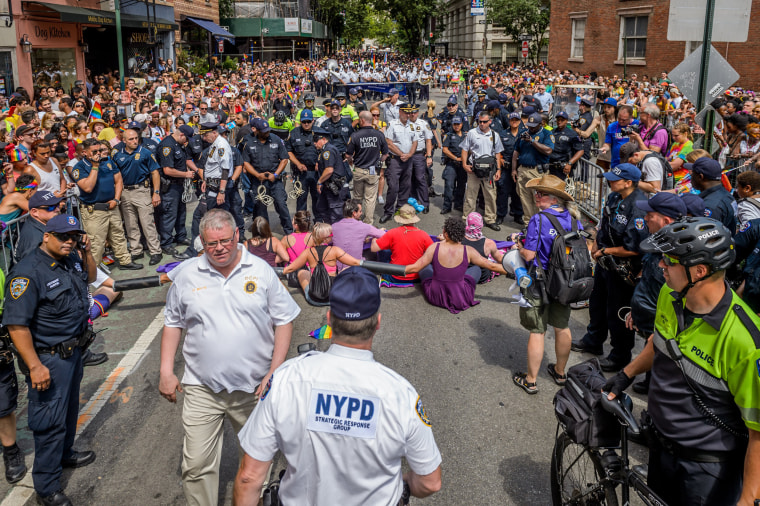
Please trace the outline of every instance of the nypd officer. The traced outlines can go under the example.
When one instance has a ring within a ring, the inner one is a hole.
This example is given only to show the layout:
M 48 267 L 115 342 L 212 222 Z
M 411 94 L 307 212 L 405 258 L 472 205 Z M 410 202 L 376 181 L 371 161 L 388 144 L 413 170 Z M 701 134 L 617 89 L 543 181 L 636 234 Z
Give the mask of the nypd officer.
M 387 158 L 388 152 L 388 146 L 384 135 L 372 126 L 372 114 L 365 110 L 359 113 L 361 127 L 352 134 L 348 144 L 347 154 L 351 163 L 355 165 L 354 171 L 355 175 L 354 179 L 353 198 L 361 201 L 365 216 L 364 221 L 369 224 L 373 223 L 378 191 L 379 175 L 379 164 Z
M 314 115 L 311 109 L 304 109 L 299 113 L 300 119 L 300 124 L 290 132 L 290 136 L 285 144 L 293 170 L 294 178 L 301 183 L 303 193 L 297 197 L 296 206 L 297 211 L 307 210 L 308 199 L 311 195 L 312 215 L 315 215 L 315 209 L 318 198 L 316 168 L 318 155 L 313 136 Z
M 289 234 L 293 231 L 291 219 L 286 201 L 287 197 L 283 181 L 283 174 L 289 159 L 285 144 L 279 137 L 271 135 L 269 124 L 263 119 L 257 118 L 252 121 L 252 125 L 256 133 L 256 138 L 247 140 L 242 151 L 245 172 L 252 176 L 252 191 L 259 196 L 266 194 L 274 200 L 275 209 L 279 216 L 281 226 L 285 234 Z M 264 217 L 268 221 L 267 205 L 258 197 L 255 207 L 255 215 Z
M 475 127 L 477 126 L 478 116 L 481 111 L 486 111 L 487 103 L 486 99 L 487 93 L 484 89 L 480 89 L 476 91 L 477 100 L 473 106 L 472 126 Z
M 417 140 L 417 145 L 416 150 L 412 158 L 412 195 L 416 198 L 417 202 L 424 207 L 423 214 L 429 213 L 429 191 L 430 185 L 428 181 L 428 170 L 432 167 L 433 159 L 432 155 L 434 135 L 429 123 L 426 120 L 419 118 L 419 106 L 415 104 L 410 107 L 410 120 L 413 124 Z M 432 182 L 432 175 L 429 180 Z
M 566 112 L 562 111 L 556 114 L 557 127 L 553 133 L 555 141 L 553 150 L 550 156 L 550 161 L 549 172 L 560 179 L 564 180 L 571 176 L 572 171 L 574 164 L 584 155 L 583 145 L 579 135 L 572 129 L 568 125 L 568 116 Z
M 634 290 L 635 279 L 641 267 L 639 245 L 648 235 L 645 220 L 646 211 L 636 205 L 636 201 L 647 200 L 647 195 L 636 186 L 641 177 L 641 172 L 635 165 L 624 163 L 603 174 L 611 189 L 591 254 L 598 263 L 594 273 L 594 286 L 589 301 L 589 323 L 585 336 L 578 342 L 573 342 L 571 350 L 599 355 L 603 354 L 603 344 L 610 334 L 612 349 L 607 357 L 599 361 L 604 371 L 617 371 L 629 362 L 634 344 L 634 332 L 626 326 L 619 316 L 622 308 L 630 306 Z
M 467 187 L 464 200 L 463 215 L 467 216 L 476 209 L 479 190 L 482 190 L 485 202 L 484 225 L 498 232 L 501 227 L 495 223 L 496 217 L 496 191 L 495 184 L 500 179 L 503 161 L 502 156 L 503 146 L 499 135 L 491 127 L 491 117 L 487 111 L 481 111 L 477 120 L 478 126 L 467 133 L 464 140 L 460 145 L 463 168 L 467 174 Z M 474 164 L 485 158 L 492 158 L 492 165 L 487 174 L 481 173 Z
M 185 181 L 194 178 L 194 172 L 195 164 L 190 165 L 185 147 L 189 139 L 195 135 L 193 128 L 187 125 L 182 125 L 160 142 L 158 150 L 158 162 L 161 168 L 161 203 L 158 209 L 157 222 L 163 253 L 181 260 L 188 258 L 184 253 L 180 253 L 174 248 L 173 243 L 190 246 L 185 225 L 186 217 L 186 204 L 182 199 Z
M 94 452 L 73 450 L 80 399 L 79 393 L 83 370 L 80 345 L 88 338 L 89 302 L 87 284 L 95 280 L 97 264 L 92 256 L 90 242 L 78 220 L 74 216 L 58 215 L 47 221 L 41 247 L 23 258 L 13 269 L 6 287 L 5 307 L 3 321 L 27 369 L 26 378 L 28 389 L 28 416 L 35 443 L 35 455 L 32 475 L 39 502 L 46 506 L 63 506 L 72 504 L 63 492 L 61 480 L 62 467 L 82 467 L 96 460 Z
M 364 268 L 351 267 L 336 276 L 330 295 L 330 310 L 326 316 L 333 331 L 332 345 L 325 353 L 311 352 L 286 362 L 275 371 L 261 400 L 238 435 L 245 454 L 235 481 L 233 501 L 237 506 L 257 505 L 272 459 L 279 448 L 289 463 L 279 490 L 281 504 L 306 505 L 332 504 L 351 505 L 375 504 L 390 505 L 400 504 L 411 496 L 426 497 L 441 489 L 441 456 L 434 439 L 430 419 L 417 392 L 407 380 L 373 359 L 372 343 L 381 321 L 380 309 L 381 297 L 376 276 Z M 401 475 L 401 455 L 405 456 L 411 470 Z M 320 469 L 331 469 L 330 473 L 316 473 Z
M 705 216 L 722 223 L 733 235 L 736 231 L 736 218 L 737 204 L 734 198 L 723 186 L 721 182 L 722 170 L 720 163 L 716 160 L 706 157 L 701 157 L 691 164 L 684 164 L 684 168 L 691 171 L 692 186 L 700 192 L 699 196 L 703 199 L 705 207 Z
M 594 100 L 583 98 L 579 105 L 579 117 L 573 125 L 575 132 L 581 137 L 584 153 L 583 158 L 589 161 L 591 151 L 592 141 L 591 137 L 599 124 L 600 120 L 598 116 L 595 118 L 592 109 L 594 105 Z
M 549 157 L 554 147 L 554 137 L 550 132 L 543 128 L 541 115 L 537 113 L 532 113 L 525 124 L 528 132 L 523 132 L 520 139 L 516 142 L 512 160 L 512 176 L 517 185 L 517 192 L 522 203 L 524 224 L 527 225 L 531 217 L 538 212 L 532 190 L 526 187 L 527 182 L 532 179 L 539 178 L 545 172 Z
M 418 141 L 413 122 L 408 118 L 412 107 L 407 104 L 402 104 L 399 108 L 400 119 L 389 122 L 385 132 L 386 140 L 391 156 L 385 174 L 387 189 L 384 208 L 384 216 L 378 221 L 382 224 L 390 220 L 397 209 L 406 204 L 411 192 L 412 158 L 417 149 Z
M 320 128 L 327 130 L 330 135 L 330 143 L 340 152 L 341 156 L 346 152 L 348 141 L 353 130 L 352 120 L 341 116 L 341 102 L 337 99 L 332 101 L 328 107 L 328 119 L 321 124 Z
M 444 215 L 450 213 L 452 208 L 462 211 L 463 207 L 465 191 L 467 183 L 467 174 L 463 168 L 460 145 L 464 139 L 465 135 L 463 129 L 466 123 L 466 119 L 459 115 L 454 115 L 451 120 L 451 131 L 444 134 L 442 142 L 442 151 L 444 156 L 445 164 L 444 170 L 442 176 L 444 183 L 443 205 L 440 213 Z
M 123 182 L 121 173 L 108 158 L 108 150 L 96 139 L 87 139 L 83 142 L 85 157 L 72 168 L 72 174 L 80 190 L 81 210 L 83 225 L 88 232 L 92 243 L 93 255 L 97 263 L 101 262 L 105 247 L 106 241 L 110 242 L 121 269 L 136 270 L 144 267 L 134 262 L 127 248 L 122 219 L 118 209 L 123 188 Z
M 456 95 L 452 95 L 447 99 L 446 109 L 437 115 L 441 126 L 442 133 L 447 134 L 453 131 L 452 123 L 453 117 L 461 117 L 463 126 L 462 132 L 466 133 L 469 128 L 465 112 L 460 109 L 458 105 L 458 100 Z
M 329 140 L 330 134 L 327 130 L 320 128 L 314 130 L 314 143 L 319 152 L 318 165 L 318 175 L 317 188 L 319 192 L 315 216 L 317 221 L 332 224 L 342 219 L 342 211 L 343 203 L 350 197 L 349 192 L 347 175 L 348 171 L 347 165 L 343 162 L 342 156 L 335 146 L 331 144 Z
M 146 125 L 142 123 L 134 121 L 127 124 L 127 128 L 137 132 L 140 146 L 148 150 L 150 153 L 155 155 L 157 153 L 158 143 L 149 137 L 143 137 L 142 134 Z M 124 140 L 116 144 L 111 151 L 112 158 L 116 153 L 124 148 Z
M 112 153 L 113 162 L 121 173 L 124 189 L 122 193 L 120 207 L 133 260 L 144 257 L 140 228 L 144 232 L 150 255 L 149 265 L 155 265 L 161 261 L 162 257 L 161 245 L 155 222 L 154 208 L 160 205 L 160 182 L 159 167 L 155 156 L 146 148 L 140 145 L 138 131 L 128 128 L 123 135 L 123 147 Z
M 510 177 L 501 177 L 497 183 L 497 215 L 496 224 L 501 225 L 508 213 L 513 216 L 514 221 L 518 223 L 523 223 L 523 211 L 521 202 L 517 192 L 517 184 L 510 175 Z M 500 133 L 501 138 L 504 149 L 502 155 L 505 165 L 511 168 L 511 163 L 516 143 L 522 134 L 526 129 L 521 120 L 520 113 L 516 112 L 510 112 L 502 122 L 503 128 Z

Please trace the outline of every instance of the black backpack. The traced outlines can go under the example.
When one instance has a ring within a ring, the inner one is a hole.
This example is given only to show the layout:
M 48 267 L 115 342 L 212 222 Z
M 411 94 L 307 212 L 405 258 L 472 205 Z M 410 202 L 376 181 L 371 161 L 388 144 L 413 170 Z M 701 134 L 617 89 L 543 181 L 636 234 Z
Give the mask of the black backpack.
M 664 156 L 657 152 L 652 152 L 644 157 L 641 162 L 641 167 L 643 168 L 644 161 L 653 157 L 659 161 L 662 168 L 662 173 L 661 190 L 670 190 L 674 188 L 674 172 L 670 164 Z
M 315 246 L 318 262 L 313 270 L 309 284 L 309 297 L 315 302 L 323 303 L 329 301 L 329 296 L 332 282 L 332 278 L 328 273 L 323 261 L 324 251 L 327 246 Z
M 567 231 L 561 226 L 557 217 L 549 213 L 541 212 L 542 215 L 547 217 L 557 233 L 552 245 L 549 260 L 549 264 L 544 276 L 546 283 L 545 289 L 548 297 L 563 305 L 586 300 L 590 297 L 594 282 L 591 257 L 585 239 L 579 232 L 577 219 L 571 217 L 571 232 Z M 539 237 L 541 237 L 541 221 L 539 221 Z

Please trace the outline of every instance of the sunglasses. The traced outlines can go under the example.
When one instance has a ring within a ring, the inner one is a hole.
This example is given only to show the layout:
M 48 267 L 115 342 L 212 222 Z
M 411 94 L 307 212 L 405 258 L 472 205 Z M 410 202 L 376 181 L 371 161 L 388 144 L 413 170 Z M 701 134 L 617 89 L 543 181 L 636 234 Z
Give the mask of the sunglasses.
M 663 261 L 666 266 L 671 267 L 676 265 L 680 265 L 680 260 L 669 255 L 663 254 Z
M 66 242 L 70 240 L 77 243 L 81 238 L 81 234 L 75 233 L 63 233 L 51 232 L 50 234 L 54 237 L 61 242 Z
M 373 117 L 380 117 L 380 114 L 372 114 Z
M 484 124 L 489 123 L 490 120 L 479 120 L 478 123 L 480 124 Z
M 52 212 L 58 209 L 59 209 L 59 204 L 55 204 L 57 205 L 43 206 L 41 206 L 36 209 L 39 209 L 44 210 L 50 212 Z
M 302 120 L 301 123 L 305 123 L 310 124 L 314 121 L 312 120 Z

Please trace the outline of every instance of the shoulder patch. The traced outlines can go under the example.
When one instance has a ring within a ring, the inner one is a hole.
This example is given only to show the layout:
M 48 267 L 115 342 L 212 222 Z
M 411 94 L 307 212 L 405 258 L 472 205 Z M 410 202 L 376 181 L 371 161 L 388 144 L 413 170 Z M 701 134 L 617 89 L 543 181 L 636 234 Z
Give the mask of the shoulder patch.
M 79 177 L 79 170 L 77 169 L 73 169 L 72 172 L 73 177 L 76 179 L 80 178 Z
M 224 148 L 219 148 L 218 151 L 219 156 L 221 159 L 224 155 L 224 151 L 225 152 Z
M 746 222 L 740 226 L 739 231 L 740 232 L 744 232 L 750 229 L 752 225 L 750 221 L 748 221 Z
M 162 151 L 163 156 L 169 156 L 172 150 L 171 147 L 167 147 L 164 147 Z
M 330 154 L 330 152 L 325 150 L 322 156 L 325 161 L 329 160 Z
M 27 288 L 29 283 L 29 278 L 18 277 L 11 280 L 10 291 L 11 296 L 15 300 L 19 298 L 23 294 Z
M 638 230 L 642 230 L 644 229 L 645 221 L 643 218 L 636 218 L 635 221 L 635 228 Z
M 550 133 L 549 137 L 553 144 L 555 142 L 555 138 L 553 134 L 552 136 Z
M 420 397 L 419 395 L 416 404 L 416 412 L 418 416 L 423 423 L 428 426 L 432 426 L 431 421 L 425 409 Z
M 712 215 L 712 211 L 708 208 L 706 208 L 704 212 L 704 216 L 707 217 L 711 217 Z

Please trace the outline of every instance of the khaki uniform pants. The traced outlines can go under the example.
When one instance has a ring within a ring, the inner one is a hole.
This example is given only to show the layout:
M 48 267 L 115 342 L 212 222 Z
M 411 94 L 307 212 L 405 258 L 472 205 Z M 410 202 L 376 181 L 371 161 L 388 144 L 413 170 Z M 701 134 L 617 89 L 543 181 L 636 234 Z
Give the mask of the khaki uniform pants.
M 521 201 L 523 209 L 523 221 L 525 225 L 528 225 L 531 217 L 539 212 L 535 202 L 533 190 L 526 188 L 526 184 L 532 179 L 541 177 L 542 173 L 536 168 L 528 168 L 524 166 L 519 166 L 518 170 L 517 187 L 517 192 Z
M 379 174 L 371 175 L 368 169 L 356 167 L 354 171 L 353 190 L 353 198 L 362 201 L 363 208 L 365 215 L 364 222 L 372 225 L 374 220 L 374 213 L 377 201 L 379 177 Z
M 141 227 L 145 235 L 150 255 L 156 255 L 162 252 L 156 227 L 152 199 L 151 188 L 141 187 L 132 190 L 125 188 L 122 194 L 120 207 L 129 244 L 131 256 L 137 256 L 143 252 L 140 227 Z
M 489 183 L 490 178 L 479 178 L 471 172 L 467 172 L 467 184 L 463 207 L 463 216 L 466 218 L 468 214 L 475 211 L 477 204 L 479 189 L 482 188 L 484 197 L 485 204 L 484 223 L 489 224 L 493 223 L 497 220 L 496 207 L 496 188 L 495 183 Z
M 226 391 L 215 393 L 206 386 L 190 385 L 183 385 L 184 394 L 182 418 L 184 429 L 182 476 L 184 493 L 188 506 L 216 506 L 218 502 L 219 470 L 223 444 L 224 422 L 225 417 L 229 418 L 235 434 L 239 433 L 257 403 L 257 397 L 252 393 L 237 391 L 231 393 Z M 238 441 L 238 456 L 242 459 L 242 450 Z
M 109 210 L 97 210 L 89 211 L 86 205 L 80 207 L 82 222 L 84 229 L 88 235 L 91 242 L 91 253 L 97 265 L 102 261 L 106 241 L 108 241 L 113 249 L 117 260 L 121 264 L 130 264 L 132 260 L 128 250 L 123 228 L 122 218 L 117 208 Z

